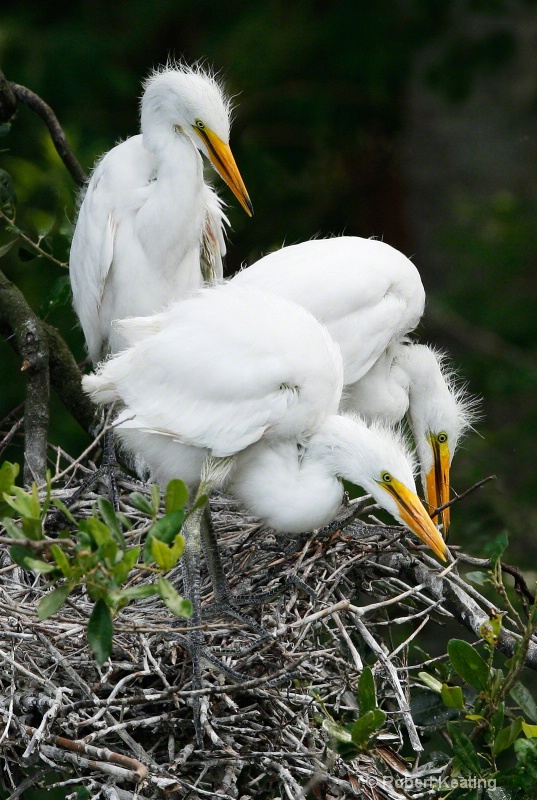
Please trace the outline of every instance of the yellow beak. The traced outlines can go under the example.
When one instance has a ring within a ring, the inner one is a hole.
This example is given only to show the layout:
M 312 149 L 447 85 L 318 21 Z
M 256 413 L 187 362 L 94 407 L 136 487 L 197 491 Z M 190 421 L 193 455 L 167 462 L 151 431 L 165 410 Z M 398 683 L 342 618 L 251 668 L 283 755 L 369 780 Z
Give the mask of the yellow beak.
M 442 561 L 446 561 L 447 548 L 443 538 L 431 519 L 422 503 L 416 494 L 410 490 L 402 483 L 393 477 L 388 485 L 382 482 L 378 483 L 393 496 L 397 504 L 400 516 L 406 526 L 426 544 L 427 544 Z
M 249 216 L 253 216 L 253 207 L 229 145 L 225 143 L 212 131 L 208 127 L 203 128 L 193 127 L 193 129 L 200 137 L 206 145 L 210 160 L 214 167 L 232 191 L 246 212 Z
M 438 442 L 434 436 L 431 436 L 429 440 L 433 451 L 433 467 L 426 476 L 426 500 L 431 513 L 437 508 L 450 501 L 450 456 L 448 444 Z M 450 524 L 450 508 L 447 508 L 440 512 L 443 529 L 444 538 L 447 538 Z

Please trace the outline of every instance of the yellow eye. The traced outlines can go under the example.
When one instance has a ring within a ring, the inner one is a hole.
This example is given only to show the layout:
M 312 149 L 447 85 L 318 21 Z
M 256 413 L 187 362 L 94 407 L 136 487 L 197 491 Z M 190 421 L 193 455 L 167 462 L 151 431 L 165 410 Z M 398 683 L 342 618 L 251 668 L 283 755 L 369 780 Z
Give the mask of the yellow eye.
M 441 444 L 446 443 L 448 439 L 447 433 L 443 432 L 440 432 L 437 437 L 437 441 Z
M 386 472 L 381 475 L 383 482 L 388 483 L 389 483 L 392 481 L 392 477 L 389 472 Z
M 199 119 L 196 119 L 195 122 L 196 127 L 200 129 L 204 129 L 205 128 L 205 124 Z

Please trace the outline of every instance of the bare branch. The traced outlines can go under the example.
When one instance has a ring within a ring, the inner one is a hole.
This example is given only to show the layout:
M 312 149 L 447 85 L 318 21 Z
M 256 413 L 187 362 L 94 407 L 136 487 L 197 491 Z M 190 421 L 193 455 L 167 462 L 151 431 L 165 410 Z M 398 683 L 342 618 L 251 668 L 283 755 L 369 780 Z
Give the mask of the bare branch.
M 0 332 L 4 334 L 11 345 L 21 357 L 23 370 L 29 378 L 26 403 L 31 402 L 30 411 L 40 426 L 40 435 L 42 436 L 45 417 L 45 408 L 48 420 L 48 370 L 50 370 L 50 379 L 63 403 L 80 425 L 89 433 L 95 422 L 95 408 L 83 391 L 81 385 L 81 374 L 69 348 L 57 330 L 39 319 L 30 307 L 19 289 L 0 271 Z M 27 431 L 30 422 L 26 422 L 27 406 L 25 404 L 25 426 Z M 30 383 L 30 379 L 35 378 L 35 382 Z M 34 375 L 37 369 L 38 378 Z
M 41 321 L 29 307 L 20 291 L 0 271 L 0 318 L 10 329 L 13 335 L 10 341 L 22 359 L 21 370 L 26 374 L 27 382 L 24 412 L 25 446 L 25 464 L 24 479 L 27 484 L 34 480 L 39 483 L 43 482 L 46 472 L 47 439 L 49 412 L 49 354 L 48 339 Z
M 11 82 L 10 87 L 16 98 L 41 117 L 46 124 L 57 152 L 75 182 L 79 186 L 83 186 L 86 180 L 86 174 L 70 148 L 63 130 L 52 109 L 35 93 L 21 85 Z

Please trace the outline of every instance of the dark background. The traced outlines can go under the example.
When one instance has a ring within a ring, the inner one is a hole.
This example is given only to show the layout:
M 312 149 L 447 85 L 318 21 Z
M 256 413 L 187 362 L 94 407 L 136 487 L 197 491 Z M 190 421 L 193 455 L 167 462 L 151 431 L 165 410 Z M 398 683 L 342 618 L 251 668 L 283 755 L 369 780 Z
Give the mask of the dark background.
M 27 2 L 3 2 L 0 8 L 0 62 L 7 77 L 36 91 L 54 108 L 80 161 L 88 171 L 97 156 L 137 130 L 140 83 L 152 68 L 172 56 L 191 62 L 201 58 L 219 70 L 236 103 L 231 145 L 256 210 L 250 221 L 224 186 L 232 226 L 227 263 L 229 274 L 273 248 L 321 234 L 377 235 L 412 257 L 421 272 L 429 303 L 420 331 L 422 339 L 448 349 L 473 392 L 483 396 L 483 418 L 454 460 L 453 486 L 459 492 L 492 472 L 499 477 L 453 510 L 452 539 L 478 555 L 487 541 L 504 529 L 511 535 L 510 560 L 534 570 L 537 485 L 535 463 L 537 316 L 535 312 L 537 133 L 537 5 L 529 0 L 304 0 L 293 2 L 229 0 L 225 3 L 206 0 Z M 67 261 L 75 194 L 73 183 L 56 155 L 41 121 L 22 106 L 9 132 L 0 139 L 0 165 L 13 176 L 18 200 L 17 222 L 61 261 Z M 84 357 L 83 339 L 68 304 L 54 302 L 66 272 L 42 258 L 32 259 L 16 245 L 0 265 L 69 340 L 79 361 Z M 24 397 L 20 366 L 7 344 L 0 342 L 0 419 Z M 76 455 L 88 441 L 55 399 L 50 439 Z M 14 237 L 0 224 L 0 247 Z

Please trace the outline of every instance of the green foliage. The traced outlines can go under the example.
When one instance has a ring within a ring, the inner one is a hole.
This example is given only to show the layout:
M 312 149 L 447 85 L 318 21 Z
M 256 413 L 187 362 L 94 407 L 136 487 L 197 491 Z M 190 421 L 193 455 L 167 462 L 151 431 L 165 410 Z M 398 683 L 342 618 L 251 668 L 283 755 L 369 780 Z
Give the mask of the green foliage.
M 181 598 L 172 585 L 163 575 L 176 565 L 184 550 L 184 540 L 180 530 L 186 515 L 184 507 L 188 500 L 188 491 L 182 481 L 170 481 L 165 494 L 165 515 L 158 519 L 161 498 L 159 487 L 152 486 L 151 503 L 140 493 L 133 498 L 138 508 L 149 514 L 151 519 L 143 547 L 139 544 L 131 545 L 132 534 L 126 535 L 127 526 L 108 500 L 100 498 L 92 516 L 78 521 L 56 498 L 51 502 L 64 511 L 73 528 L 70 538 L 63 534 L 54 539 L 44 536 L 44 520 L 51 504 L 49 476 L 43 503 L 35 484 L 27 491 L 15 485 L 19 467 L 6 462 L 0 469 L 0 500 L 5 516 L 2 523 L 8 536 L 16 542 L 10 548 L 11 559 L 23 568 L 34 571 L 46 577 L 51 588 L 40 601 L 37 611 L 39 618 L 45 619 L 59 611 L 69 596 L 75 596 L 83 586 L 93 604 L 87 631 L 88 643 L 97 661 L 102 664 L 111 655 L 113 640 L 113 619 L 117 612 L 133 601 L 158 594 L 169 610 L 177 616 L 188 617 L 192 614 L 190 602 Z M 156 577 L 155 582 L 131 584 L 144 576 Z
M 502 796 L 512 800 L 525 797 L 524 788 L 528 772 L 537 769 L 537 725 L 533 724 L 537 716 L 537 707 L 531 694 L 518 678 L 524 664 L 530 637 L 535 627 L 532 610 L 513 657 L 505 662 L 503 669 L 494 666 L 501 629 L 502 616 L 492 612 L 490 621 L 481 626 L 484 641 L 479 649 L 462 640 L 452 639 L 448 644 L 450 673 L 448 682 L 442 681 L 427 673 L 419 673 L 419 679 L 445 706 L 451 717 L 446 726 L 452 753 L 452 774 L 476 776 L 493 780 L 504 792 Z M 496 570 L 502 550 L 497 548 L 493 553 L 493 566 L 490 575 Z M 432 728 L 437 727 L 438 719 L 434 715 L 426 723 Z M 495 800 L 496 796 L 492 787 L 482 797 Z M 450 797 L 467 797 L 460 789 L 455 789 Z M 507 770 L 502 767 L 507 756 L 514 765 Z M 508 697 L 514 702 L 515 707 L 505 705 Z M 418 720 L 413 706 L 413 719 Z M 462 685 L 452 682 L 459 679 Z
M 386 721 L 387 714 L 377 706 L 375 683 L 372 671 L 369 666 L 365 666 L 359 679 L 357 697 L 360 712 L 360 716 L 352 723 L 343 726 L 328 719 L 323 720 L 323 727 L 331 737 L 334 748 L 346 759 L 353 759 L 358 753 L 372 748 L 378 733 Z

